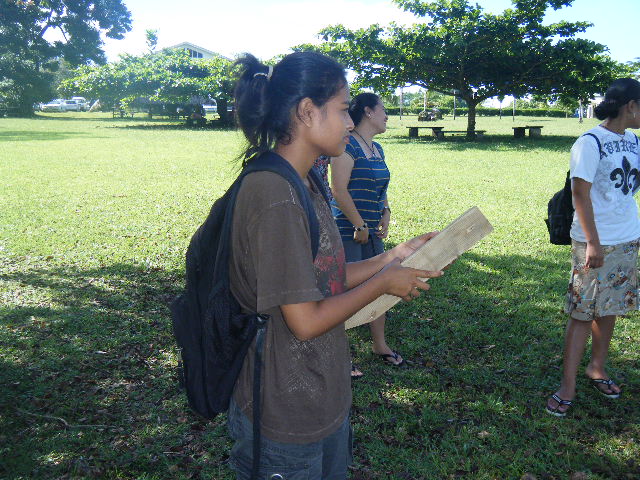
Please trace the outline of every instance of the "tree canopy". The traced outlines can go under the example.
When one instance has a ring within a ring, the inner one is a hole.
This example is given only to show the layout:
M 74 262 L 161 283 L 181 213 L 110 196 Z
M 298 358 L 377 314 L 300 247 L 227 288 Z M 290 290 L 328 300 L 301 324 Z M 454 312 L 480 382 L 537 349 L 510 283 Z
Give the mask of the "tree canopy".
M 102 47 L 101 32 L 110 38 L 118 39 L 131 29 L 130 13 L 121 0 L 1 0 L 0 15 L 0 99 L 18 106 L 24 115 L 30 113 L 33 102 L 49 99 L 52 94 L 51 87 L 52 75 L 61 59 L 73 66 L 89 63 L 104 63 L 105 57 Z
M 576 38 L 576 34 L 585 31 L 591 24 L 587 22 L 561 22 L 545 25 L 543 21 L 547 8 L 558 9 L 571 4 L 573 0 L 512 0 L 513 6 L 498 15 L 486 12 L 478 5 L 470 5 L 468 0 L 393 0 L 397 5 L 424 20 L 407 28 L 394 24 L 384 28 L 376 24 L 364 29 L 350 30 L 341 25 L 330 26 L 319 32 L 325 41 L 321 49 L 339 59 L 357 73 L 356 85 L 382 91 L 404 85 L 417 85 L 446 94 L 454 93 L 468 104 L 468 135 L 472 137 L 475 126 L 475 107 L 486 98 L 503 95 L 523 96 L 529 94 L 589 96 L 604 89 L 620 73 L 620 66 L 606 55 L 606 47 L 592 41 Z
M 75 76 L 62 83 L 63 91 L 70 93 L 79 93 L 87 97 L 100 99 L 103 104 L 130 104 L 140 98 L 150 102 L 187 103 L 194 97 L 209 97 L 228 101 L 232 98 L 234 79 L 234 71 L 233 62 L 223 57 L 218 57 L 211 59 L 192 59 L 185 50 L 165 50 L 155 53 L 150 53 L 138 56 L 122 55 L 118 61 L 98 66 L 83 66 L 78 68 Z

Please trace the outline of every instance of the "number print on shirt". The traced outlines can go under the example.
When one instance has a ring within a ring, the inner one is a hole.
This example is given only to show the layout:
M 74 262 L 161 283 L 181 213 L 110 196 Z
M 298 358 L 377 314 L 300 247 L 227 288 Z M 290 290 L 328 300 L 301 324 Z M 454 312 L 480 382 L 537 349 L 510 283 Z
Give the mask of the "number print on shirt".
M 615 182 L 615 188 L 621 188 L 623 194 L 626 195 L 630 192 L 635 192 L 640 185 L 639 171 L 635 168 L 632 168 L 625 155 L 622 162 L 622 168 L 617 168 L 612 171 L 610 175 L 610 179 Z

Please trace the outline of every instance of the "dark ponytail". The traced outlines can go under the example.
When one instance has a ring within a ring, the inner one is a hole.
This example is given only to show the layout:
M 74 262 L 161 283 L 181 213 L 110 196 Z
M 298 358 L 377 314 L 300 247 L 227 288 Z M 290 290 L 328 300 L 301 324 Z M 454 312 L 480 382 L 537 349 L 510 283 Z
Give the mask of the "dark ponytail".
M 623 78 L 616 80 L 611 84 L 606 93 L 603 101 L 595 107 L 594 112 L 597 118 L 601 120 L 608 118 L 614 119 L 618 116 L 620 108 L 627 104 L 630 100 L 640 100 L 640 82 L 630 78 Z
M 277 143 L 288 144 L 292 139 L 293 114 L 301 99 L 310 98 L 316 106 L 321 107 L 346 85 L 345 69 L 334 60 L 326 56 L 313 52 L 297 52 L 286 56 L 277 64 L 271 68 L 261 63 L 252 55 L 246 54 L 235 62 L 241 67 L 241 72 L 235 88 L 235 101 L 236 119 L 247 140 L 248 145 L 242 155 L 243 166 L 255 156 L 274 148 Z
M 351 100 L 349 108 L 349 114 L 355 126 L 357 127 L 361 121 L 365 113 L 365 107 L 373 109 L 377 106 L 381 99 L 374 93 L 365 92 L 359 94 Z

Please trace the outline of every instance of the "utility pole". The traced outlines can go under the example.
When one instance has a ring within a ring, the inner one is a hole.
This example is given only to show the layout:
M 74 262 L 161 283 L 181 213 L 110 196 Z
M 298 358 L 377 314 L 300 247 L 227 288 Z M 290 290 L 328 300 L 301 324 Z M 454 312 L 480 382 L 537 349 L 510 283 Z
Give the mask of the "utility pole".
M 456 117 L 456 96 L 457 90 L 453 89 L 452 91 L 453 95 L 453 118 L 455 121 Z
M 579 105 L 579 123 L 583 123 L 583 110 L 582 101 L 580 100 L 578 101 Z

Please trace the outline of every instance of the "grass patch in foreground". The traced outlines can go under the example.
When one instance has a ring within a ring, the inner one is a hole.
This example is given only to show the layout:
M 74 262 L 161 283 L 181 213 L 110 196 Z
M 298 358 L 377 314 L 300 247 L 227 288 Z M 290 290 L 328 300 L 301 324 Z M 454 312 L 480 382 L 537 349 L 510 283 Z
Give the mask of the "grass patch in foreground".
M 234 176 L 233 158 L 241 149 L 238 132 L 173 128 L 174 122 L 112 119 L 99 115 L 49 115 L 32 120 L 0 119 L 0 213 L 0 477 L 15 479 L 91 478 L 140 479 L 233 478 L 225 462 L 230 448 L 223 417 L 205 424 L 187 411 L 175 377 L 176 356 L 167 305 L 183 284 L 183 257 L 188 239 Z M 392 175 L 389 197 L 394 211 L 389 246 L 425 230 L 440 229 L 466 209 L 477 204 L 494 224 L 495 232 L 457 262 L 423 299 L 394 308 L 388 324 L 388 342 L 411 363 L 404 371 L 385 366 L 371 354 L 367 327 L 350 332 L 355 360 L 366 376 L 354 383 L 353 423 L 356 435 L 354 479 L 520 478 L 527 472 L 541 479 L 564 479 L 580 471 L 588 479 L 640 477 L 640 380 L 637 313 L 619 321 L 612 344 L 610 374 L 626 386 L 622 399 L 608 402 L 579 378 L 579 395 L 570 418 L 559 420 L 543 414 L 544 399 L 559 383 L 564 316 L 561 309 L 569 268 L 569 248 L 549 245 L 543 221 L 549 196 L 562 187 L 572 140 L 594 122 L 579 125 L 575 119 L 548 119 L 541 139 L 512 139 L 510 119 L 478 118 L 478 128 L 488 129 L 486 141 L 406 139 L 407 119 L 391 118 L 388 132 L 381 136 Z M 465 118 L 443 122 L 463 129 Z M 533 124 L 541 119 L 517 119 L 516 124 Z

